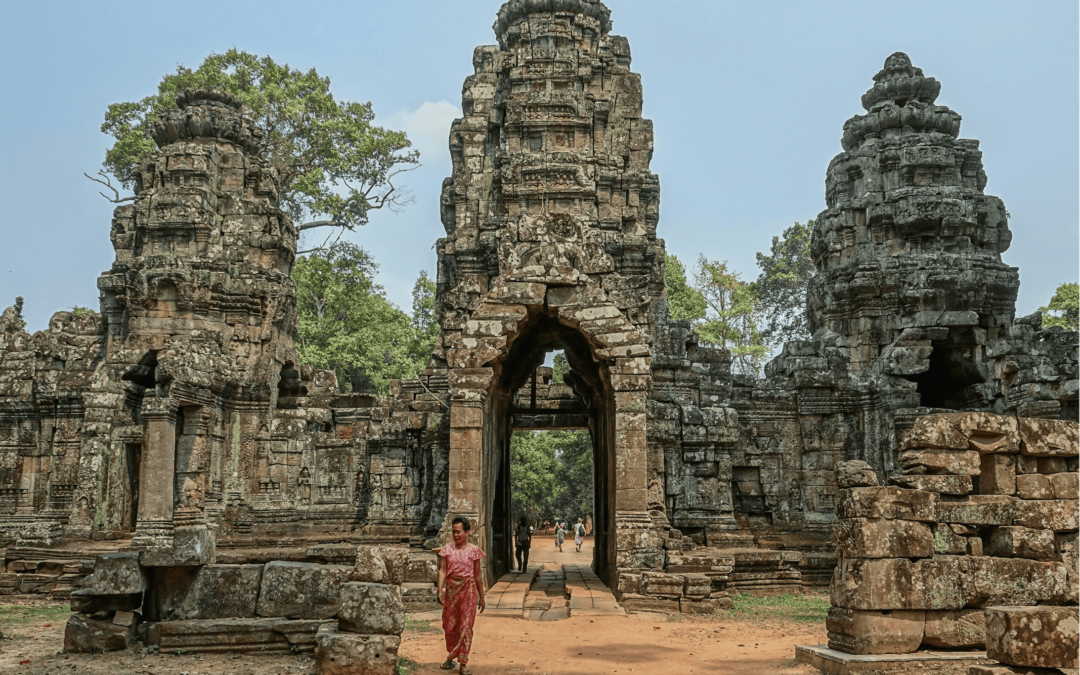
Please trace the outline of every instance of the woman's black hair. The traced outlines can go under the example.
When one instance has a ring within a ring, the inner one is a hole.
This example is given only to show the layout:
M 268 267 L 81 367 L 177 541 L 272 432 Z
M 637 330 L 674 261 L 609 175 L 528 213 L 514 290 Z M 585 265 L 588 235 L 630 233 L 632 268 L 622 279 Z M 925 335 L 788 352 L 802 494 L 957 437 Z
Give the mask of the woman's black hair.
M 522 515 L 519 521 L 519 525 L 524 526 L 528 525 L 527 524 L 527 520 L 526 516 Z
M 469 532 L 471 528 L 470 522 L 468 518 L 464 516 L 455 516 L 452 521 L 452 526 L 454 525 L 461 524 L 464 532 Z

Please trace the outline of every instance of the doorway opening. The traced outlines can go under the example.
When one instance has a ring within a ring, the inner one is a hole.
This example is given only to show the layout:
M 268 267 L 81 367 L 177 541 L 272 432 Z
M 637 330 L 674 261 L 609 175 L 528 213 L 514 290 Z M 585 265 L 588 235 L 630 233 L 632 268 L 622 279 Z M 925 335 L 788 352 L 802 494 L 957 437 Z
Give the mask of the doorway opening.
M 970 327 L 950 327 L 947 339 L 931 341 L 932 351 L 929 357 L 929 367 L 925 372 L 906 378 L 916 383 L 916 389 L 920 396 L 920 404 L 925 407 L 957 410 L 981 407 L 983 403 L 977 387 L 972 386 L 987 382 L 989 370 L 981 360 L 981 349 L 974 330 Z
M 513 530 L 523 514 L 536 528 L 544 522 L 589 520 L 593 542 L 592 568 L 605 583 L 615 563 L 614 518 L 615 483 L 613 475 L 615 435 L 614 399 L 606 367 L 593 360 L 591 346 L 582 334 L 547 315 L 536 316 L 512 345 L 497 377 L 497 386 L 487 402 L 485 437 L 485 464 L 496 469 L 484 486 L 491 497 L 486 502 L 492 573 L 497 577 L 515 568 Z M 542 365 L 551 357 L 551 366 Z

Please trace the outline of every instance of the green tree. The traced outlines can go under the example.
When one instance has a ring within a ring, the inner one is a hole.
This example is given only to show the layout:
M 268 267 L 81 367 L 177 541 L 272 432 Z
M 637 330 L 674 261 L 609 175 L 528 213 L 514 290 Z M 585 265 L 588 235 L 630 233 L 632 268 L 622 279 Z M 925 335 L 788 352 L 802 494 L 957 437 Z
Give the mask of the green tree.
M 416 358 L 417 341 L 410 317 L 387 301 L 382 288 L 372 281 L 378 266 L 364 250 L 348 242 L 338 241 L 321 251 L 297 258 L 292 275 L 297 284 L 298 304 L 297 349 L 302 363 L 336 371 L 342 390 L 386 394 L 390 379 L 410 379 L 427 363 Z
M 427 272 L 422 269 L 414 285 L 412 296 L 412 312 L 411 323 L 413 334 L 411 358 L 416 362 L 418 372 L 427 366 L 440 333 L 440 327 L 436 320 L 435 306 L 436 284 L 428 276 Z
M 1076 283 L 1065 283 L 1058 287 L 1048 306 L 1039 308 L 1039 312 L 1043 312 L 1043 327 L 1059 326 L 1067 330 L 1075 331 L 1080 330 L 1080 286 Z
M 556 516 L 573 520 L 593 513 L 593 457 L 591 437 L 588 431 L 580 430 L 563 430 L 548 432 L 556 446 L 556 457 L 558 461 L 557 478 L 560 488 L 555 494 L 552 505 Z
M 780 348 L 786 341 L 810 339 L 806 317 L 806 295 L 808 283 L 816 270 L 810 255 L 810 240 L 814 222 L 810 220 L 804 225 L 796 222 L 779 236 L 773 236 L 769 255 L 759 252 L 755 255 L 760 272 L 755 287 L 760 307 L 760 331 L 762 343 L 771 348 Z
M 688 320 L 695 321 L 704 318 L 707 312 L 707 305 L 705 299 L 699 291 L 688 284 L 684 267 L 674 254 L 665 253 L 665 268 L 664 277 L 667 290 L 669 311 L 672 318 L 676 320 Z
M 561 384 L 565 383 L 563 377 L 571 371 L 565 353 L 561 352 L 556 353 L 553 359 L 553 383 L 557 384 Z
M 727 261 L 709 261 L 701 255 L 694 276 L 694 285 L 705 300 L 708 310 L 707 314 L 695 327 L 696 333 L 703 342 L 710 343 L 731 352 L 735 371 L 748 375 L 757 375 L 767 353 L 757 326 L 759 319 L 759 303 L 753 282 L 743 282 L 737 272 L 729 271 Z
M 235 95 L 243 101 L 249 113 L 267 133 L 267 158 L 276 166 L 281 177 L 281 207 L 292 216 L 302 233 L 317 227 L 331 227 L 331 237 L 367 224 L 370 211 L 385 208 L 393 210 L 408 201 L 408 194 L 393 182 L 400 173 L 416 167 L 419 157 L 404 133 L 372 125 L 375 114 L 370 104 L 336 100 L 330 91 L 330 80 L 311 69 L 305 72 L 271 60 L 232 48 L 223 54 L 210 54 L 196 70 L 181 65 L 159 83 L 157 93 L 135 102 L 122 102 L 109 105 L 101 130 L 115 139 L 106 156 L 98 178 L 89 177 L 113 190 L 113 202 L 131 201 L 112 186 L 111 176 L 125 189 L 133 189 L 138 162 L 155 148 L 149 133 L 154 123 L 176 107 L 175 96 L 185 89 L 213 88 Z
M 511 506 L 514 516 L 525 515 L 532 522 L 562 518 L 572 519 L 593 513 L 592 443 L 588 431 L 559 430 L 538 432 L 526 431 L 514 432 L 511 438 Z

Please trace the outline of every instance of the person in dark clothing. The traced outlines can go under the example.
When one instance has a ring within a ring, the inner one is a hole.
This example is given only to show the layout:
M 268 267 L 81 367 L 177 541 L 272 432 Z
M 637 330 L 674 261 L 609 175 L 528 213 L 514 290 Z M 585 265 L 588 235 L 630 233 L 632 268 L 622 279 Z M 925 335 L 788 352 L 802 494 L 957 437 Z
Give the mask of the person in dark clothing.
M 526 516 L 522 516 L 516 529 L 515 536 L 515 555 L 517 564 L 520 572 L 524 572 L 528 566 L 529 554 L 531 542 L 531 529 L 527 522 Z

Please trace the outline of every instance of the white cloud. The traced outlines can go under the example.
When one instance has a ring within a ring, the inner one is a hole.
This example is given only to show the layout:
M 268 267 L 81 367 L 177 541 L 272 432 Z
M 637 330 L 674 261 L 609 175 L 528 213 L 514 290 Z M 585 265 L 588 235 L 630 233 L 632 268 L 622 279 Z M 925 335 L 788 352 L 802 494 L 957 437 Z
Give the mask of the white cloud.
M 421 162 L 426 166 L 432 166 L 441 163 L 449 164 L 449 153 L 448 146 L 450 126 L 455 119 L 463 115 L 459 107 L 445 100 L 436 103 L 426 101 L 415 110 L 402 109 L 376 120 L 376 124 L 392 129 L 405 131 L 413 145 L 421 154 Z

